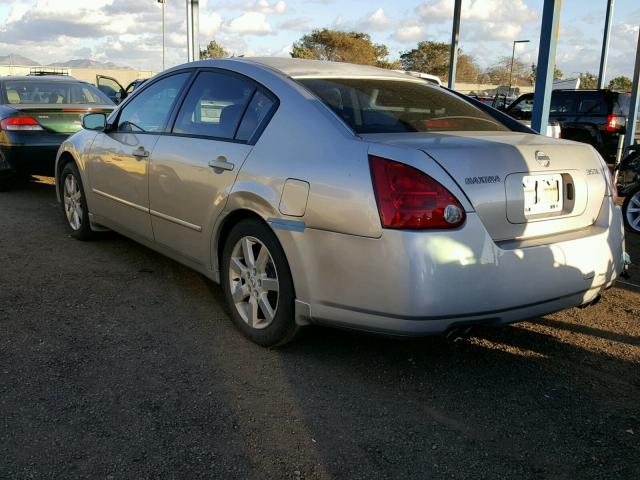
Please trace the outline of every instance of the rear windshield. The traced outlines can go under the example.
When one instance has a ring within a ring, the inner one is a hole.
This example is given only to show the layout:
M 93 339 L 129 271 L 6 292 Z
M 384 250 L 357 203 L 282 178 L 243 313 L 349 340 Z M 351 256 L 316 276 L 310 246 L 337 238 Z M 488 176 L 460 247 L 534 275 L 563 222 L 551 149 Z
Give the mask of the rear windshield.
M 472 105 L 438 87 L 432 86 L 425 82 L 381 79 L 319 79 L 300 79 L 299 82 L 315 94 L 358 134 L 377 133 L 450 131 L 508 131 L 508 128 Z
M 615 114 L 625 116 L 629 114 L 630 101 L 631 93 L 617 93 L 615 96 L 615 100 L 612 114 Z
M 92 85 L 80 82 L 28 80 L 12 80 L 4 82 L 4 89 L 8 104 L 84 104 L 109 105 L 113 103 L 109 98 Z

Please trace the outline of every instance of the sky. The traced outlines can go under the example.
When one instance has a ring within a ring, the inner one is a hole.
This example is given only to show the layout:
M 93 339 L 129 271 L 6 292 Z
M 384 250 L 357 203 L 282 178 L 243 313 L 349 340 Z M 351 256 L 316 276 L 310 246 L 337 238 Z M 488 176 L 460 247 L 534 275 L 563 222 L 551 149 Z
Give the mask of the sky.
M 346 0 L 200 0 L 200 43 L 203 47 L 213 38 L 235 55 L 269 55 L 288 56 L 292 43 L 314 28 L 330 28 L 368 32 L 375 42 L 388 45 L 392 59 L 424 40 L 450 41 L 454 0 Z M 162 70 L 161 5 L 155 0 L 0 0 L 0 56 L 16 52 L 44 64 L 79 58 L 107 61 L 141 70 Z M 536 62 L 543 0 L 463 0 L 460 45 L 464 53 L 471 54 L 483 68 L 495 63 L 500 56 L 511 56 L 512 40 L 529 39 L 530 43 L 517 45 L 516 57 L 526 63 Z M 586 71 L 598 72 L 606 5 L 606 0 L 564 0 L 562 9 L 560 33 L 556 62 L 567 78 Z M 632 76 L 640 17 L 640 0 L 616 0 L 615 5 L 607 79 L 621 75 Z M 166 67 L 186 62 L 186 17 L 185 0 L 166 0 Z

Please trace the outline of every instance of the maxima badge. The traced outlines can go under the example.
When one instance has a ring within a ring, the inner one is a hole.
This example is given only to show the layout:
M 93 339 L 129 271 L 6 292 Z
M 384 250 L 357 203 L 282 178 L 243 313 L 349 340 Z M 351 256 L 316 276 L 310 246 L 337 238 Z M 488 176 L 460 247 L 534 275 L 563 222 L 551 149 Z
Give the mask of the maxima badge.
M 536 151 L 534 155 L 536 160 L 541 166 L 545 167 L 549 167 L 550 163 L 550 157 L 547 155 L 542 151 Z

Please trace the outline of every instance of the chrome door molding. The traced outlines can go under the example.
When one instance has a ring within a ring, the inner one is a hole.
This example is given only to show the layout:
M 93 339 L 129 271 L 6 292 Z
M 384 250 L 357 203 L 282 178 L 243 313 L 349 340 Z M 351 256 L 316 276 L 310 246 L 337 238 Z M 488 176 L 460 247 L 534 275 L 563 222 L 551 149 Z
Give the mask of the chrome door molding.
M 99 195 L 133 208 L 146 213 L 150 213 L 149 208 L 140 205 L 110 194 L 95 188 L 92 188 L 92 192 Z
M 173 217 L 151 209 L 149 212 L 152 215 L 177 224 L 193 230 L 198 232 L 202 232 L 202 227 L 198 225 Z

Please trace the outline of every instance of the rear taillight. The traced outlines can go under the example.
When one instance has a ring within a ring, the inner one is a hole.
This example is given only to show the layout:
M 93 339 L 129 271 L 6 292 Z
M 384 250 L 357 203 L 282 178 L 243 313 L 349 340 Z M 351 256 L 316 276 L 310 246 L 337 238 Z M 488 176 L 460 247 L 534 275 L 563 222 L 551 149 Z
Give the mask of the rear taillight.
M 618 131 L 621 125 L 621 120 L 618 116 L 614 115 L 608 115 L 607 118 L 606 130 L 609 132 L 613 133 Z
M 38 131 L 43 130 L 42 126 L 33 118 L 29 116 L 13 116 L 0 120 L 0 128 L 4 130 L 11 131 Z
M 456 228 L 465 222 L 465 213 L 461 204 L 446 188 L 424 173 L 408 165 L 394 161 L 370 155 L 369 161 L 375 195 L 382 226 L 386 228 L 405 229 L 435 229 Z

